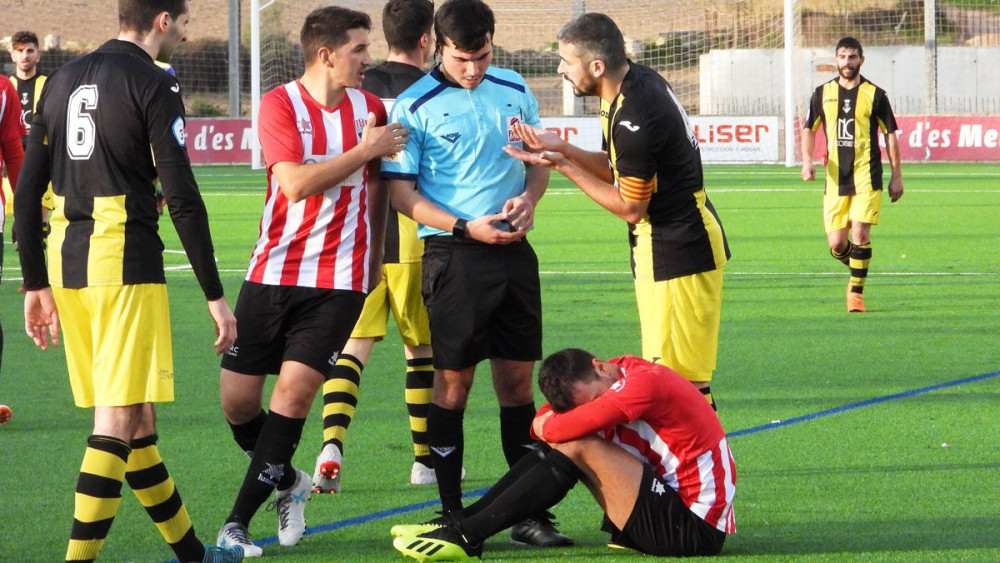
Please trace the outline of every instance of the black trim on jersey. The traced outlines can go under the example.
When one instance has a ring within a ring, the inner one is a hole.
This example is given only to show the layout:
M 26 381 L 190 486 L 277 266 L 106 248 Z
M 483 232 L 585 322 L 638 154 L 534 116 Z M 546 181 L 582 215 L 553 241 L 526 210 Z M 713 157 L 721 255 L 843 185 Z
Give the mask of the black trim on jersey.
M 492 82 L 496 84 L 512 88 L 519 92 L 524 93 L 526 90 L 524 86 L 510 81 L 504 80 L 487 74 L 484 76 L 484 80 Z
M 426 93 L 419 98 L 410 106 L 408 111 L 411 113 L 415 113 L 419 107 L 448 88 L 457 86 L 451 84 L 443 83 L 437 86 Z

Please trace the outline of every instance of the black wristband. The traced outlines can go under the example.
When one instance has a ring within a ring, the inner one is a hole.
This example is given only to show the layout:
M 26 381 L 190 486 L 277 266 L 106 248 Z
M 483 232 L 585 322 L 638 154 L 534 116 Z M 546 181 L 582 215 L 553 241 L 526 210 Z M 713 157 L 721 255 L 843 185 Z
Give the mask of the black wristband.
M 467 230 L 467 220 L 463 218 L 458 218 L 455 223 L 452 229 L 452 233 L 454 237 L 459 238 L 466 238 L 468 233 Z

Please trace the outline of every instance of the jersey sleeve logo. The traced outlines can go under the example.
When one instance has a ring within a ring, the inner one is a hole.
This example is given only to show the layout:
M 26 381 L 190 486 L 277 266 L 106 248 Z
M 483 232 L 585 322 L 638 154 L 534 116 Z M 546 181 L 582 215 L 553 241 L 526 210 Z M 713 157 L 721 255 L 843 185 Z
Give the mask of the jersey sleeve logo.
M 627 129 L 631 132 L 635 132 L 639 130 L 641 126 L 633 125 L 629 120 L 625 120 L 618 123 Z
M 615 392 L 620 392 L 624 388 L 626 383 L 626 378 L 622 377 L 612 385 L 610 389 Z
M 177 141 L 179 146 L 185 147 L 186 141 L 185 123 L 182 117 L 178 116 L 174 121 L 171 127 L 173 135 Z
M 175 93 L 179 93 L 180 92 L 180 88 L 179 83 L 176 83 L 172 86 L 171 86 L 170 90 Z

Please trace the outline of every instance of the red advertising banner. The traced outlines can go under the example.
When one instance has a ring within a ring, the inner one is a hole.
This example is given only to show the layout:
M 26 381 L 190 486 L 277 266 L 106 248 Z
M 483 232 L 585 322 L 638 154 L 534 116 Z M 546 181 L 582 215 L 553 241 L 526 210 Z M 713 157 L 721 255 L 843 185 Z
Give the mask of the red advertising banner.
M 187 120 L 185 140 L 191 162 L 195 164 L 250 164 L 252 143 L 256 141 L 251 126 L 251 119 L 212 119 L 192 118 Z
M 897 116 L 897 122 L 901 154 L 903 161 L 1000 161 L 1000 116 Z M 818 159 L 826 154 L 826 142 L 822 127 L 817 133 L 815 154 Z M 887 161 L 884 136 L 879 134 L 879 143 L 883 150 L 883 161 Z

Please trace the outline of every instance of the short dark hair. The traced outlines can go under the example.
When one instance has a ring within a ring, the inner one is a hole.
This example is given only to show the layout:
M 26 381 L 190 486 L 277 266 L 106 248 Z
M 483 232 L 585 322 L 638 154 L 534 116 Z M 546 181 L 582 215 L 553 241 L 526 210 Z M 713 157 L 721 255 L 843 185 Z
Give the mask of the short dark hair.
M 422 35 L 431 31 L 434 17 L 434 5 L 430 0 L 391 0 L 383 7 L 382 18 L 383 32 L 390 49 L 401 52 L 409 52 L 419 47 L 419 41 Z
M 11 46 L 15 47 L 19 45 L 34 44 L 36 48 L 39 46 L 39 40 L 36 34 L 30 31 L 24 30 L 26 31 L 19 31 L 13 34 L 10 41 Z
M 346 8 L 335 6 L 329 6 L 313 10 L 306 18 L 300 34 L 300 39 L 307 64 L 311 62 L 317 57 L 319 49 L 325 47 L 331 50 L 335 50 L 349 41 L 349 30 L 361 28 L 370 31 L 371 27 L 371 20 L 368 14 Z
M 603 60 L 608 67 L 614 69 L 619 68 L 627 63 L 624 39 L 620 30 L 613 20 L 605 14 L 597 13 L 586 13 L 563 25 L 557 33 L 557 40 L 577 46 L 582 57 L 592 60 Z
M 437 42 L 439 50 L 444 44 L 446 38 L 451 40 L 455 47 L 464 52 L 474 52 L 483 48 L 488 38 L 492 40 L 495 29 L 495 17 L 489 6 L 480 0 L 447 0 L 438 10 L 434 18 L 434 25 Z
M 853 37 L 849 36 L 845 36 L 838 41 L 835 51 L 835 53 L 842 48 L 844 48 L 856 50 L 859 56 L 863 56 L 863 49 L 861 44 L 859 40 Z
M 119 26 L 121 30 L 145 33 L 152 29 L 155 18 L 163 12 L 168 12 L 172 19 L 176 19 L 186 12 L 187 6 L 185 0 L 119 0 L 118 4 L 119 12 Z
M 539 371 L 538 380 L 539 388 L 555 412 L 564 412 L 574 408 L 573 392 L 574 384 L 579 381 L 585 383 L 596 379 L 598 375 L 593 365 L 594 355 L 581 349 L 567 348 L 552 354 L 543 361 Z

